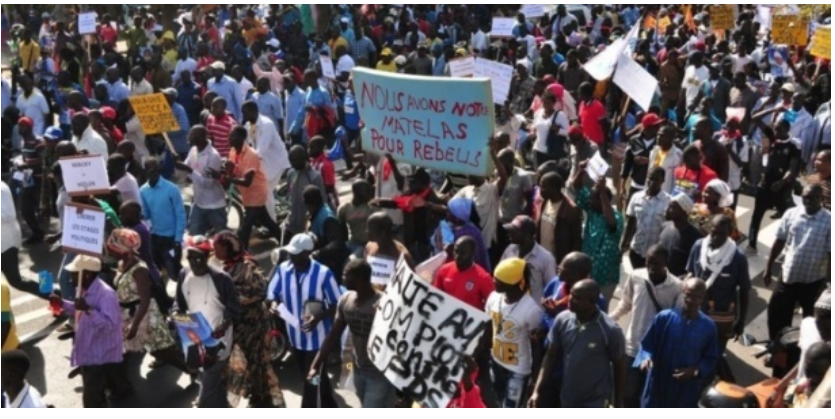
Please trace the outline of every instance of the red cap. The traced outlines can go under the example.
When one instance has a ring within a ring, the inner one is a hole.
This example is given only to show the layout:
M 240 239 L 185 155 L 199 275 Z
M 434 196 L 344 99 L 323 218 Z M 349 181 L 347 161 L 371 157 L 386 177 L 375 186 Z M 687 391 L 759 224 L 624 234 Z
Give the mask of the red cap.
M 33 128 L 34 124 L 32 119 L 28 117 L 21 117 L 18 121 L 18 125 L 26 125 L 30 128 Z
M 662 124 L 666 121 L 660 118 L 659 116 L 653 113 L 649 113 L 643 117 L 641 123 L 644 128 L 648 128 L 657 126 Z
M 704 41 L 702 40 L 698 40 L 694 42 L 694 48 L 699 51 L 704 52 L 706 51 L 706 45 Z
M 571 126 L 568 132 L 569 137 L 570 136 L 577 135 L 584 135 L 584 132 L 581 126 L 577 125 L 572 125 L 574 126 Z
M 112 121 L 116 121 L 116 111 L 111 107 L 105 106 L 100 108 L 100 111 L 105 119 Z

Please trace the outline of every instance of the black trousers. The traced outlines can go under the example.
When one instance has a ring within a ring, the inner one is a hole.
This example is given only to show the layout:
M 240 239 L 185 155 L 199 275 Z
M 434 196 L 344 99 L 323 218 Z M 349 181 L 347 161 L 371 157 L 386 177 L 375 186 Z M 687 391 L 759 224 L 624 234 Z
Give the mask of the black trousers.
M 41 191 L 40 184 L 36 183 L 34 187 L 23 188 L 21 194 L 21 211 L 24 219 L 31 232 L 32 237 L 39 238 L 44 238 L 44 233 L 39 223 L 40 195 Z
M 308 409 L 319 408 L 338 408 L 337 404 L 334 398 L 334 391 L 326 370 L 321 371 L 319 386 L 314 386 L 306 379 L 310 370 L 312 364 L 317 354 L 315 351 L 305 351 L 294 349 L 294 354 L 296 361 L 301 373 L 305 380 L 302 402 L 302 408 Z
M 153 261 L 158 268 L 166 270 L 169 279 L 177 280 L 182 268 L 181 262 L 182 258 L 182 247 L 176 243 L 173 237 L 166 237 L 155 235 L 151 235 L 151 240 Z
M 276 223 L 270 216 L 265 206 L 259 207 L 245 207 L 244 219 L 239 230 L 239 236 L 244 247 L 248 248 L 252 230 L 256 224 L 260 225 L 268 229 L 271 236 L 273 236 L 277 241 L 281 242 L 281 231 L 279 227 Z
M 792 326 L 795 308 L 799 305 L 802 309 L 804 318 L 814 316 L 814 306 L 822 291 L 825 285 L 825 280 L 812 283 L 797 283 L 787 284 L 779 282 L 776 289 L 771 298 L 768 305 L 768 321 L 769 337 L 773 340 L 779 338 L 781 331 Z
M 23 279 L 20 272 L 18 255 L 20 250 L 16 248 L 11 248 L 2 253 L 2 273 L 5 277 L 9 285 L 16 289 L 32 295 L 38 296 L 44 298 L 40 294 L 39 285 L 37 282 Z
M 752 216 L 749 233 L 749 246 L 753 248 L 757 248 L 759 230 L 763 219 L 767 211 L 775 207 L 781 212 L 788 209 L 786 192 L 790 192 L 790 188 L 786 188 L 783 192 L 774 192 L 769 188 L 758 186 L 755 199 L 755 207 Z
M 129 394 L 132 390 L 132 385 L 127 377 L 125 369 L 124 363 L 95 366 L 82 367 L 81 372 L 83 387 L 83 404 L 84 408 L 104 408 L 109 407 L 106 391 L 109 390 L 111 397 L 116 398 Z
M 639 255 L 634 250 L 630 250 L 629 255 L 630 262 L 632 266 L 633 270 L 641 269 L 646 267 L 646 258 Z

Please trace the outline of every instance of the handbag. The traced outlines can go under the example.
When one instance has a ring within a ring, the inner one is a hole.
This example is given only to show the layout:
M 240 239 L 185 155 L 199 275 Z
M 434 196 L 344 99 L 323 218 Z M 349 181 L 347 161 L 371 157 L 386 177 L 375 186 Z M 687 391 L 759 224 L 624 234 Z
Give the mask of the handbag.
M 554 127 L 556 123 L 556 118 L 560 115 L 561 111 L 555 112 L 551 120 L 551 128 L 548 132 L 548 136 L 546 140 L 546 147 L 548 156 L 553 159 L 559 161 L 563 159 L 567 159 L 570 155 L 568 147 L 569 142 L 567 136 L 561 134 L 558 127 L 555 131 Z

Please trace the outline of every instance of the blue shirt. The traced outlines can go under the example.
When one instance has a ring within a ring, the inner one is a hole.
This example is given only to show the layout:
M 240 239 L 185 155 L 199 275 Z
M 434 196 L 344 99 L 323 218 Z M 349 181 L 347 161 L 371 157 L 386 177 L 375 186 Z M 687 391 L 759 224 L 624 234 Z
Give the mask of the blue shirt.
M 185 109 L 190 125 L 195 125 L 200 123 L 200 119 L 199 116 L 202 109 L 202 104 L 200 100 L 195 100 L 195 96 L 200 96 L 200 86 L 193 82 L 189 84 L 183 83 L 179 84 L 177 88 L 178 96 L 176 102 L 181 105 Z
M 444 76 L 445 72 L 446 64 L 446 60 L 444 56 L 438 57 L 435 61 L 433 68 L 433 76 Z
M 327 107 L 334 108 L 329 91 L 319 86 L 315 88 L 308 88 L 304 101 L 303 108 L 309 107 L 320 108 Z M 291 127 L 291 133 L 297 133 L 303 128 L 305 120 L 306 112 L 303 111 L 298 113 Z
M 277 268 L 268 288 L 267 299 L 283 303 L 291 314 L 302 324 L 306 303 L 313 302 L 323 303 L 323 311 L 336 306 L 341 296 L 341 292 L 333 274 L 328 268 L 315 261 L 311 260 L 309 268 L 306 272 L 297 272 L 290 261 L 284 262 Z M 333 326 L 333 318 L 325 318 L 317 325 L 316 329 L 308 333 L 288 323 L 287 327 L 292 347 L 305 351 L 318 351 Z
M 226 100 L 227 105 L 227 109 L 234 117 L 238 121 L 242 121 L 242 115 L 241 111 L 243 103 L 243 95 L 239 85 L 235 80 L 228 76 L 223 76 L 218 82 L 216 78 L 211 79 L 208 84 L 208 89 Z
M 190 146 L 188 140 L 188 133 L 191 126 L 185 109 L 183 106 L 176 102 L 171 105 L 172 112 L 177 120 L 180 130 L 178 131 L 172 131 L 168 133 L 169 138 L 170 138 L 177 153 L 182 155 L 188 153 L 190 150 Z
M 112 102 L 120 103 L 124 100 L 128 99 L 130 95 L 130 89 L 122 80 L 119 80 L 115 83 L 110 83 L 106 84 L 109 97 Z
M 269 118 L 274 123 L 277 128 L 281 126 L 278 122 L 284 120 L 284 114 L 283 105 L 281 99 L 272 92 L 268 92 L 264 94 L 257 93 L 253 94 L 253 99 L 258 106 L 259 113 Z
M 355 131 L 360 129 L 360 117 L 356 99 L 351 92 L 346 92 L 342 102 L 344 114 L 344 124 L 347 129 Z
M 298 87 L 297 87 L 291 92 L 287 92 L 286 104 L 287 114 L 287 121 L 296 121 L 301 114 L 302 121 L 304 117 L 305 97 L 305 92 Z M 287 127 L 287 132 L 291 132 Z
M 184 205 L 179 188 L 173 183 L 161 178 L 155 187 L 151 187 L 147 182 L 140 190 L 143 209 L 143 218 L 151 222 L 151 231 L 152 235 L 170 238 L 174 238 L 175 242 L 182 242 L 186 224 L 186 217 Z
M 550 281 L 543 290 L 543 298 L 545 299 L 557 301 L 562 299 L 566 296 L 563 290 L 563 282 L 558 275 Z M 551 330 L 555 317 L 551 317 L 546 311 L 543 316 L 542 326 L 546 330 Z M 608 305 L 603 295 L 601 294 L 598 300 L 598 306 L 603 313 L 608 312 Z

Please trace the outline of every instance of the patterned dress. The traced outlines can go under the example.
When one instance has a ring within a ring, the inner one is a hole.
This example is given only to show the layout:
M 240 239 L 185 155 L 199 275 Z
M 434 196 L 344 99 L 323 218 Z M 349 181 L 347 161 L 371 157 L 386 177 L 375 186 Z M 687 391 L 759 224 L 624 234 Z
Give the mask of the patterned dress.
M 227 377 L 227 390 L 235 398 L 249 398 L 251 407 L 286 407 L 281 387 L 270 356 L 270 314 L 264 302 L 268 284 L 261 271 L 255 263 L 248 259 L 226 266 L 226 271 L 233 280 L 241 308 L 239 319 L 233 325 L 234 340 L 233 350 Z
M 587 218 L 582 251 L 594 261 L 591 277 L 602 287 L 619 284 L 621 256 L 619 243 L 624 231 L 624 220 L 622 214 L 615 209 L 616 229 L 610 229 L 605 217 L 602 213 L 591 209 L 591 189 L 585 186 L 578 192 L 576 202 L 579 208 L 585 212 Z
M 125 352 L 148 352 L 152 353 L 172 347 L 175 343 L 162 314 L 155 300 L 151 297 L 149 309 L 141 323 L 136 337 L 129 341 L 125 339 Z M 140 297 L 136 282 L 133 277 L 135 271 L 140 268 L 148 270 L 144 262 L 137 262 L 128 270 L 117 277 L 115 281 L 115 287 L 122 310 L 123 327 L 126 334 L 133 322 L 134 314 L 139 309 Z

